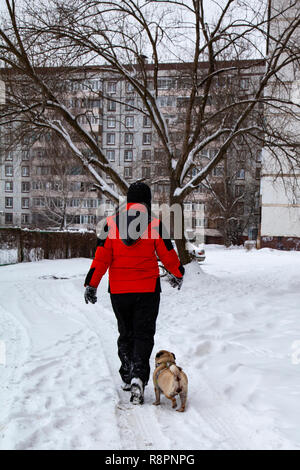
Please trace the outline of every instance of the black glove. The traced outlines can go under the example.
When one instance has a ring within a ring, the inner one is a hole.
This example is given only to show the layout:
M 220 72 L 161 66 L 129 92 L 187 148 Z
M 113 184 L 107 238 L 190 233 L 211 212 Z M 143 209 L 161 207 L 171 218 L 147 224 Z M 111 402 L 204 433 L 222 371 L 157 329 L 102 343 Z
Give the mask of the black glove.
M 171 274 L 170 273 L 169 280 L 169 281 L 172 287 L 177 289 L 180 290 L 183 282 L 183 276 L 182 278 L 178 278 L 175 276 Z
M 87 286 L 85 292 L 84 296 L 86 304 L 90 303 L 95 304 L 97 301 L 97 297 L 96 295 L 97 289 L 93 287 L 89 286 Z

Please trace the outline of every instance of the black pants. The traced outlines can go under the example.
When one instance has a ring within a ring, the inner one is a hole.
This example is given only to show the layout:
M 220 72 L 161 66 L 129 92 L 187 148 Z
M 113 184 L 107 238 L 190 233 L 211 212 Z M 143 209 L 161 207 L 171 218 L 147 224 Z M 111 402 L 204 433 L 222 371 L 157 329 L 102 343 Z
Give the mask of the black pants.
M 156 329 L 156 321 L 159 309 L 160 297 L 160 292 L 152 293 L 139 293 L 111 294 L 111 299 L 112 305 L 118 324 L 119 337 L 118 340 L 118 353 L 121 363 L 120 373 L 122 380 L 126 383 L 130 383 L 132 378 L 140 378 L 146 386 L 148 382 L 150 373 L 150 366 L 149 362 L 154 344 L 154 337 Z

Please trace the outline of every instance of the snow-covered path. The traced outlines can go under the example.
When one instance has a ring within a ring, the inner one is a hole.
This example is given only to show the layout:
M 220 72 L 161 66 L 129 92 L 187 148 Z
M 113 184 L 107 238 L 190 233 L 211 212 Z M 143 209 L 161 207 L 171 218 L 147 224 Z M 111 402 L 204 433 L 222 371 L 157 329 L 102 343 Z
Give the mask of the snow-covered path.
M 169 349 L 176 354 L 177 360 L 189 377 L 189 394 L 187 412 L 182 414 L 173 411 L 168 400 L 163 399 L 160 407 L 151 406 L 154 396 L 152 384 L 147 387 L 144 407 L 128 406 L 129 395 L 119 389 L 116 322 L 111 310 L 106 279 L 98 290 L 98 303 L 94 306 L 84 304 L 82 283 L 91 260 L 81 259 L 27 263 L 0 268 L 0 341 L 5 341 L 7 353 L 6 367 L 0 364 L 0 449 L 261 449 L 300 448 L 300 394 L 299 365 L 292 363 L 293 343 L 300 340 L 300 253 L 286 253 L 267 250 L 247 253 L 240 249 L 229 250 L 213 247 L 207 249 L 207 259 L 201 268 L 195 263 L 189 266 L 183 289 L 179 293 L 163 282 L 163 291 L 154 352 L 160 349 Z

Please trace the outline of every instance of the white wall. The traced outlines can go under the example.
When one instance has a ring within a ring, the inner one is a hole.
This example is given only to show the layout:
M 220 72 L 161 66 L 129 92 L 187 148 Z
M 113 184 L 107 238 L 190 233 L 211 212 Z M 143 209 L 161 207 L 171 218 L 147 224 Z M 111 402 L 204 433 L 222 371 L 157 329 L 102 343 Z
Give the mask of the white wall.
M 300 191 L 292 187 L 292 180 L 285 178 L 284 180 L 278 179 L 274 182 L 273 178 L 269 177 L 262 178 L 262 215 L 261 236 L 268 236 L 300 237 Z M 300 178 L 299 176 L 298 181 L 300 187 Z

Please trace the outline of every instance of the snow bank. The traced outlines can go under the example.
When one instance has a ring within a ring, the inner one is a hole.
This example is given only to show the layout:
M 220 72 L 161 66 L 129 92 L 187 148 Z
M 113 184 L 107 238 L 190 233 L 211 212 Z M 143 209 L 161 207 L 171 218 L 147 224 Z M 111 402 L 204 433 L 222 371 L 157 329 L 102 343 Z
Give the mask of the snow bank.
M 0 249 L 0 265 L 13 264 L 18 262 L 18 250 L 16 249 Z

